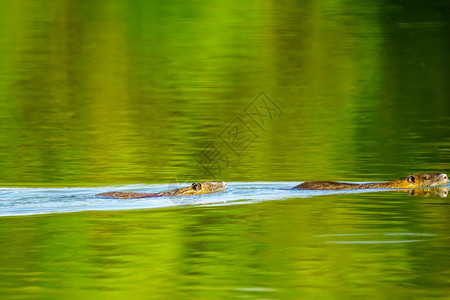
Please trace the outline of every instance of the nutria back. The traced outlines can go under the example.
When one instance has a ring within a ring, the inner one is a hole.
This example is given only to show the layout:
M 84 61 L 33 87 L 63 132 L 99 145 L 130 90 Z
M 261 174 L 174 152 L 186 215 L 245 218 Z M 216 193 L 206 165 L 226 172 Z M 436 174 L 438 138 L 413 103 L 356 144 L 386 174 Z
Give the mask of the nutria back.
M 199 183 L 193 183 L 192 186 L 175 189 L 171 191 L 167 191 L 156 193 L 146 193 L 126 192 L 122 192 L 118 191 L 102 193 L 95 195 L 96 196 L 112 198 L 121 199 L 147 198 L 155 197 L 170 196 L 183 196 L 192 195 L 207 194 L 221 191 L 226 189 L 227 186 L 225 182 L 203 182 Z
M 361 184 L 340 182 L 320 181 L 310 181 L 304 182 L 294 187 L 293 189 L 308 190 L 343 190 L 366 189 L 410 189 L 434 186 L 438 186 L 445 185 L 449 182 L 447 174 L 437 173 L 426 173 L 422 174 L 410 175 L 399 179 L 387 182 L 371 183 Z
M 124 199 L 145 198 L 156 197 L 160 197 L 160 193 L 144 193 L 130 192 L 112 191 L 114 192 L 109 192 L 97 194 L 95 196 L 105 197 L 109 198 Z

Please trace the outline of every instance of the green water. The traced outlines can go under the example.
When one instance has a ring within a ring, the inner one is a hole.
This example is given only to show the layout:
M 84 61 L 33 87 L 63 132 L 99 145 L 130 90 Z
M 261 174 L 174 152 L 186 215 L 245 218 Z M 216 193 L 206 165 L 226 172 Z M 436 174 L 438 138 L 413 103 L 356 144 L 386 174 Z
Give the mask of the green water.
M 116 184 L 188 182 L 211 179 L 232 182 L 328 180 L 368 181 L 389 180 L 424 171 L 450 173 L 450 1 L 442 1 L 259 1 L 255 2 L 231 1 L 4 1 L 0 1 L 0 186 L 104 186 Z M 402 193 L 377 193 L 296 198 L 239 205 L 177 207 L 123 212 L 93 212 L 0 218 L 0 295 L 9 298 L 179 298 L 312 298 L 316 299 L 371 298 L 400 299 L 446 297 L 450 294 L 450 224 L 447 198 L 411 197 Z

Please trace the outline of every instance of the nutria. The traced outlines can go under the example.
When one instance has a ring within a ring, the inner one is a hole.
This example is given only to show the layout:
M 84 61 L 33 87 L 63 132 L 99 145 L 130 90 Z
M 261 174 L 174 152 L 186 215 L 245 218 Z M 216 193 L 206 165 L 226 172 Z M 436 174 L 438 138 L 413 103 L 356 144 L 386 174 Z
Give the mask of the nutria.
M 125 192 L 120 192 L 120 191 L 101 193 L 94 196 L 113 198 L 120 199 L 145 198 L 157 197 L 168 196 L 181 196 L 192 195 L 207 194 L 221 191 L 227 188 L 226 183 L 222 182 L 203 182 L 199 183 L 194 183 L 190 186 L 176 189 L 171 191 L 167 191 L 156 193 L 147 193 Z
M 308 190 L 343 190 L 366 189 L 411 189 L 425 187 L 446 185 L 449 182 L 447 174 L 435 173 L 429 173 L 427 174 L 422 174 L 410 175 L 393 181 L 376 183 L 366 183 L 362 184 L 338 182 L 320 181 L 310 181 L 304 182 L 294 187 L 293 189 Z

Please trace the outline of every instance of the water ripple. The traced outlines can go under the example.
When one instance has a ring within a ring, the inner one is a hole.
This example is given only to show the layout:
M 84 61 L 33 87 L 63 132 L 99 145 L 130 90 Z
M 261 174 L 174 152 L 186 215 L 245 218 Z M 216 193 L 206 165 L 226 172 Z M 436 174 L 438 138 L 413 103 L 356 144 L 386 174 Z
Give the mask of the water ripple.
M 204 195 L 177 197 L 167 197 L 132 199 L 107 199 L 94 196 L 99 193 L 114 191 L 155 192 L 174 189 L 179 186 L 172 184 L 158 184 L 148 185 L 144 184 L 87 188 L 88 187 L 68 188 L 0 188 L 0 216 L 10 216 L 74 212 L 100 210 L 122 210 L 147 209 L 189 205 L 227 205 L 253 203 L 270 200 L 281 200 L 291 198 L 302 198 L 340 194 L 354 194 L 368 191 L 312 191 L 290 190 L 297 183 L 291 182 L 249 182 L 245 183 L 233 182 L 228 184 L 227 191 Z

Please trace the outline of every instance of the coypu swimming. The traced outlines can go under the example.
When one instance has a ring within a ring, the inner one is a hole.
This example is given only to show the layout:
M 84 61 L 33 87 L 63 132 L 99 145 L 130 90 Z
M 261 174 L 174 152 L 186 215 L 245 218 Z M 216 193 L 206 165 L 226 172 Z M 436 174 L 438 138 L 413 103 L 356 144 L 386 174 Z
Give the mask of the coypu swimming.
M 310 181 L 304 182 L 294 187 L 293 189 L 306 190 L 344 190 L 367 189 L 413 189 L 425 187 L 446 185 L 449 182 L 447 174 L 435 173 L 426 173 L 422 174 L 410 175 L 393 181 L 376 183 L 367 183 L 361 184 L 340 182 L 318 181 Z
M 147 198 L 155 197 L 170 196 L 181 196 L 192 195 L 207 194 L 221 191 L 226 189 L 227 186 L 225 182 L 203 182 L 199 183 L 194 183 L 190 186 L 176 189 L 171 191 L 167 191 L 156 193 L 148 193 L 126 192 L 120 192 L 120 191 L 101 193 L 94 196 L 122 199 Z

